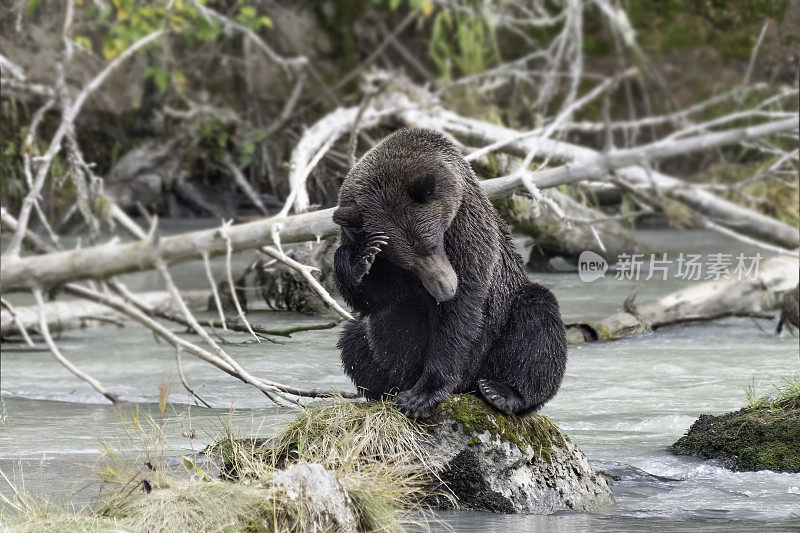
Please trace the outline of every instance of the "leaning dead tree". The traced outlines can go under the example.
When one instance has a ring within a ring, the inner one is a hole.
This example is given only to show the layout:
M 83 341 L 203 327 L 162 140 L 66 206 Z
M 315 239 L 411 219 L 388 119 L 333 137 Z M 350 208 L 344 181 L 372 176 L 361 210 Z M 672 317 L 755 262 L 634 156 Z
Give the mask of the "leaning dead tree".
M 410 12 L 366 60 L 329 88 L 306 57 L 283 58 L 252 29 L 198 2 L 191 2 L 201 15 L 242 36 L 246 55 L 255 50 L 277 66 L 293 87 L 280 113 L 264 130 L 267 137 L 282 130 L 293 118 L 304 83 L 316 83 L 321 93 L 312 104 L 329 101 L 334 108 L 300 134 L 288 162 L 288 192 L 277 215 L 241 224 L 224 222 L 217 228 L 164 237 L 159 234 L 157 217 L 145 216 L 147 228 L 138 226 L 103 190 L 103 182 L 83 155 L 75 134 L 75 122 L 89 96 L 137 51 L 168 36 L 166 28 L 145 36 L 108 64 L 73 95 L 67 88 L 66 77 L 73 50 L 70 35 L 73 4 L 67 1 L 61 28 L 61 49 L 53 87 L 27 83 L 25 72 L 2 55 L 3 89 L 35 95 L 45 101 L 32 118 L 25 141 L 24 171 L 27 193 L 16 216 L 3 209 L 2 226 L 13 234 L 0 267 L 0 295 L 29 290 L 38 305 L 18 310 L 4 297 L 3 331 L 14 331 L 32 344 L 28 330 L 36 330 L 59 362 L 113 402 L 117 397 L 62 356 L 51 334 L 58 320 L 50 320 L 44 295 L 58 290 L 143 325 L 174 348 L 181 382 L 198 404 L 209 405 L 187 382 L 181 366 L 181 354 L 191 355 L 262 391 L 273 403 L 291 405 L 306 397 L 330 396 L 336 391 L 298 388 L 254 375 L 228 353 L 206 328 L 245 331 L 260 343 L 265 337 L 264 329 L 250 323 L 239 299 L 231 259 L 234 252 L 255 251 L 262 260 L 284 265 L 306 281 L 326 307 L 343 319 L 351 317 L 322 286 L 313 265 L 299 263 L 283 245 L 318 241 L 338 233 L 329 209 L 312 210 L 310 179 L 322 160 L 334 157 L 352 166 L 360 139 L 370 146 L 374 128 L 429 127 L 445 133 L 475 166 L 490 166 L 501 157 L 498 174 L 481 182 L 490 198 L 521 197 L 529 217 L 547 219 L 556 232 L 579 228 L 572 243 L 565 242 L 561 253 L 569 257 L 581 248 L 618 251 L 631 243 L 614 241 L 615 222 L 579 204 L 554 187 L 576 183 L 591 189 L 610 188 L 632 197 L 641 212 L 669 212 L 678 206 L 698 225 L 782 255 L 767 266 L 767 272 L 795 268 L 800 237 L 797 228 L 722 197 L 728 190 L 696 184 L 656 170 L 659 160 L 710 150 L 736 146 L 777 155 L 777 160 L 755 180 L 776 179 L 797 167 L 798 152 L 783 149 L 774 139 L 797 139 L 797 89 L 769 95 L 755 105 L 712 120 L 701 120 L 702 112 L 717 103 L 765 92 L 766 86 L 748 83 L 683 109 L 638 116 L 632 97 L 634 86 L 648 99 L 646 87 L 656 87 L 662 97 L 670 97 L 657 71 L 646 60 L 624 13 L 605 0 L 546 2 L 536 0 L 528 5 L 505 2 L 494 20 L 529 44 L 531 52 L 497 67 L 432 88 L 423 87 L 394 72 L 366 71 L 386 47 L 393 47 L 406 59 L 410 55 L 396 36 L 420 15 Z M 544 118 L 531 129 L 516 129 L 457 113 L 444 102 L 448 93 L 468 87 L 483 96 L 509 84 L 535 95 L 529 109 Z M 79 194 L 74 209 L 84 217 L 89 245 L 66 251 L 41 206 L 41 193 L 57 154 L 66 154 L 69 178 Z M 582 20 L 587 9 L 595 9 L 603 16 L 619 47 L 637 59 L 635 69 L 622 65 L 617 75 L 597 77 L 584 73 Z M 630 332 L 630 320 L 653 328 L 682 316 L 710 316 L 731 302 L 689 294 L 679 313 L 666 302 L 623 314 L 602 327 L 578 326 L 581 339 L 586 331 Z M 190 261 L 203 261 L 218 321 L 199 321 L 172 276 L 171 266 Z M 129 291 L 116 275 L 155 269 L 166 286 L 170 312 Z M 221 161 L 239 188 L 262 215 L 269 211 L 230 156 Z M 44 115 L 56 110 L 61 117 L 45 151 L 40 153 L 37 141 Z M 363 77 L 361 105 L 343 106 L 338 90 L 359 76 Z M 612 120 L 607 112 L 611 95 L 621 89 L 628 104 L 626 120 Z M 114 222 L 136 239 L 126 244 L 114 239 L 101 243 L 100 226 Z M 575 132 L 606 136 L 602 150 L 567 140 Z M 577 121 L 580 111 L 598 102 L 605 108 L 602 121 Z M 554 37 L 543 45 L 525 37 L 525 28 L 550 28 Z M 174 334 L 162 321 L 166 320 L 186 326 L 200 338 L 198 343 Z M 176 117 L 217 111 L 188 101 L 188 110 L 168 110 Z M 224 257 L 225 273 L 221 284 L 212 278 L 209 260 Z M 727 288 L 755 302 L 757 289 Z M 444 2 L 441 7 L 455 11 L 475 8 Z M 223 302 L 228 300 L 236 316 L 225 316 Z M 413 68 L 427 78 L 425 66 L 411 62 Z M 43 230 L 43 237 L 29 230 L 35 221 Z

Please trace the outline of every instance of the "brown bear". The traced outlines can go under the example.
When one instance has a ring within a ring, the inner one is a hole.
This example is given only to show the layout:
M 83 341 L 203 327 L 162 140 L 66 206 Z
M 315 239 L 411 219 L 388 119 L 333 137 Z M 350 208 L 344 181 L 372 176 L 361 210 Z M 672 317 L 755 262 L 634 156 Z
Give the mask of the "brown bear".
M 565 330 L 554 295 L 546 288 L 531 282 L 513 245 L 508 228 L 491 205 L 468 163 L 442 134 L 427 129 L 404 129 L 390 135 L 366 153 L 344 179 L 333 220 L 342 228 L 341 243 L 334 256 L 335 282 L 343 298 L 357 313 L 357 318 L 345 326 L 339 342 L 344 369 L 364 396 L 373 400 L 394 393 L 396 407 L 410 417 L 427 417 L 439 403 L 453 393 L 479 391 L 487 401 L 502 412 L 522 415 L 535 411 L 556 394 L 566 367 L 567 349 Z

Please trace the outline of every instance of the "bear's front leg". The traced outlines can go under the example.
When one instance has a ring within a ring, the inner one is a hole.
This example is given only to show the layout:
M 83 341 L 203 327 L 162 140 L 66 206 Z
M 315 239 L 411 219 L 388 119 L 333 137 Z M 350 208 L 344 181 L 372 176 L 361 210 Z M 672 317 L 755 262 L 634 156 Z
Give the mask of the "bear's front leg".
M 437 406 L 450 395 L 455 387 L 455 385 L 451 388 L 438 388 L 431 390 L 412 388 L 397 394 L 395 401 L 396 408 L 405 415 L 410 418 L 425 418 L 431 415 Z
M 368 306 L 368 301 L 365 297 L 362 285 L 364 278 L 369 272 L 378 254 L 388 242 L 386 235 L 380 232 L 366 233 L 362 232 L 354 233 L 347 231 L 343 231 L 340 245 L 334 255 L 334 277 L 338 290 L 347 303 L 358 311 L 364 312 Z
M 427 352 L 421 377 L 413 387 L 398 394 L 395 400 L 396 408 L 407 416 L 424 418 L 430 416 L 438 405 L 448 397 L 462 381 L 468 359 L 471 355 L 473 346 L 481 328 L 481 311 L 482 307 L 480 299 L 460 298 L 458 293 L 454 299 L 437 305 L 437 311 L 430 335 Z

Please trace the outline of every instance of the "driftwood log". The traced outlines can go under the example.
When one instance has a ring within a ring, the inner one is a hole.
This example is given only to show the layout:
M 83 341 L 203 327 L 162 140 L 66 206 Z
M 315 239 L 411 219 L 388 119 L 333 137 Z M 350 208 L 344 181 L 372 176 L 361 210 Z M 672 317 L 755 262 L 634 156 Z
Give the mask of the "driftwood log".
M 42 308 L 50 331 L 54 333 L 62 331 L 87 327 L 126 320 L 127 317 L 103 304 L 79 299 L 46 302 Z M 28 331 L 37 330 L 39 325 L 39 309 L 36 305 L 15 307 L 16 321 L 10 311 L 5 309 L 0 312 L 0 336 L 9 337 L 21 334 L 19 323 Z M 141 305 L 160 311 L 178 311 L 170 294 L 164 291 L 137 293 L 136 298 Z M 196 307 L 203 304 L 208 296 L 208 291 L 182 291 L 181 296 L 189 307 Z
M 798 258 L 789 256 L 777 256 L 762 263 L 756 278 L 745 280 L 723 280 L 700 283 L 667 295 L 654 301 L 636 305 L 629 299 L 625 304 L 626 309 L 595 321 L 589 321 L 567 325 L 568 342 L 576 343 L 613 340 L 650 331 L 666 326 L 687 322 L 709 320 L 732 316 L 751 316 L 780 309 L 784 292 L 798 285 Z

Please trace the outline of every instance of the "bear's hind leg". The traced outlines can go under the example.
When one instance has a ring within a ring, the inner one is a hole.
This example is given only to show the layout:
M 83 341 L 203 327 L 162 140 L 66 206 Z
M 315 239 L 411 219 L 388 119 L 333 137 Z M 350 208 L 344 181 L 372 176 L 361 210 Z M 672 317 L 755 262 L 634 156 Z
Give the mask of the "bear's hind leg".
M 537 410 L 555 395 L 560 385 L 566 367 L 567 351 L 566 333 L 555 297 L 549 290 L 537 284 L 532 283 L 519 288 L 512 302 L 506 323 L 487 355 L 483 368 L 478 377 L 478 388 L 486 401 L 502 412 L 524 415 Z
M 481 378 L 478 382 L 478 388 L 482 395 L 488 403 L 505 414 L 513 414 L 526 408 L 524 399 L 510 386 L 500 382 Z

